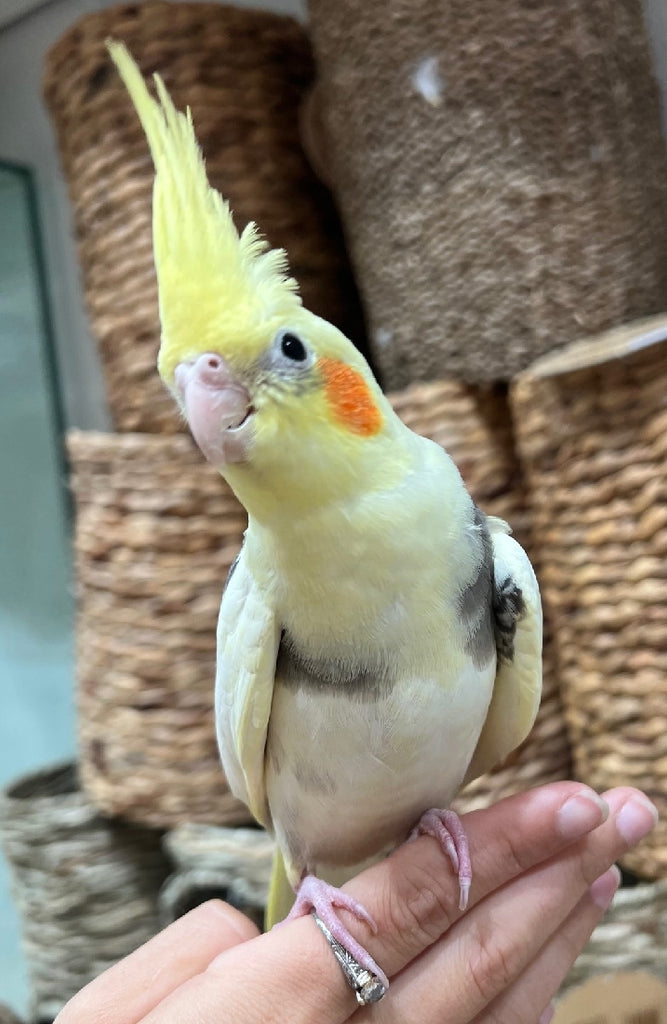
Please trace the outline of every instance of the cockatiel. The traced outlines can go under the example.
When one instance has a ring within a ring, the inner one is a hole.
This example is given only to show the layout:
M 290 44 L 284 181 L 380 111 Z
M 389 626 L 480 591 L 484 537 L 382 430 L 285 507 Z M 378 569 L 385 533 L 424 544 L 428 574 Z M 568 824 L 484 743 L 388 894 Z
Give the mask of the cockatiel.
M 270 251 L 252 223 L 238 236 L 227 203 L 209 185 L 190 116 L 176 111 L 158 75 L 154 100 L 124 46 L 108 44 L 143 124 L 155 164 L 153 224 L 162 336 L 158 365 L 205 457 L 221 472 L 249 513 L 244 545 L 229 575 L 219 614 L 216 723 L 223 766 L 231 789 L 275 835 L 284 863 L 277 869 L 297 893 L 292 916 L 312 909 L 360 963 L 386 982 L 377 964 L 343 925 L 335 909 L 344 906 L 373 926 L 364 909 L 336 886 L 417 832 L 437 837 L 458 871 L 462 908 L 466 904 L 471 871 L 465 834 L 457 815 L 444 809 L 463 783 L 492 767 L 523 740 L 535 719 L 541 691 L 541 609 L 538 587 L 529 560 L 501 520 L 486 517 L 473 503 L 453 462 L 440 446 L 410 431 L 395 414 L 361 354 L 335 327 L 304 309 L 282 251 Z

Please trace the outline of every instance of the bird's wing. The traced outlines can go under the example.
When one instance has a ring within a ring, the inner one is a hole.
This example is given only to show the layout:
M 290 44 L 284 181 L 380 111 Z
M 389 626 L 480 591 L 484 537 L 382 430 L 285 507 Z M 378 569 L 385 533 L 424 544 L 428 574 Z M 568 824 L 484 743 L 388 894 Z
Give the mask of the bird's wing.
M 491 535 L 493 555 L 493 605 L 497 653 L 497 667 L 493 693 L 485 723 L 465 779 L 464 784 L 484 773 L 500 762 L 524 740 L 533 725 L 540 703 L 542 679 L 542 610 L 538 584 L 528 557 L 520 546 L 508 533 L 508 527 L 500 520 L 490 516 L 487 521 Z
M 270 826 L 270 818 L 266 802 L 264 760 L 280 632 L 270 593 L 258 584 L 247 564 L 242 550 L 231 570 L 223 596 L 218 623 L 217 640 L 218 647 L 215 702 L 218 742 L 225 775 L 232 792 L 247 805 L 261 824 Z

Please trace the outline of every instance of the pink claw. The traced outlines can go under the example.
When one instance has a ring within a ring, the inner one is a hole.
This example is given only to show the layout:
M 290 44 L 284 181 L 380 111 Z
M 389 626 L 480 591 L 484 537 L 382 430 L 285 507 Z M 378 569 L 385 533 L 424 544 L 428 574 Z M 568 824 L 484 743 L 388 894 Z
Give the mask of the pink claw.
M 449 858 L 458 877 L 459 885 L 459 908 L 462 912 L 467 908 L 472 878 L 472 870 L 467 835 L 458 815 L 450 810 L 431 809 L 425 812 L 409 837 L 411 840 L 421 835 L 428 835 L 437 839 L 445 853 Z
M 387 977 L 371 956 L 350 933 L 341 921 L 334 908 L 341 908 L 347 910 L 368 926 L 373 934 L 377 933 L 377 925 L 366 909 L 352 896 L 312 875 L 305 875 L 298 888 L 295 902 L 286 920 L 291 920 L 304 916 L 314 910 L 336 940 L 342 944 L 360 965 L 378 977 L 385 987 L 390 986 Z

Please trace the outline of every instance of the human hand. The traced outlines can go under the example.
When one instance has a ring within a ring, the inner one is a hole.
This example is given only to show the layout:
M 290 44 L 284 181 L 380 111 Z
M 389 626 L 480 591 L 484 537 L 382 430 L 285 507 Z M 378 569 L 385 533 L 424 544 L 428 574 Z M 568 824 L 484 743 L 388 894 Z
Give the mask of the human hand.
M 387 859 L 357 876 L 345 887 L 369 909 L 379 926 L 373 937 L 352 917 L 347 924 L 392 979 L 388 994 L 380 1003 L 359 1010 L 325 939 L 309 917 L 290 922 L 262 936 L 240 912 L 215 900 L 196 908 L 84 988 L 60 1013 L 54 1024 L 216 1024 L 223 1018 L 229 1024 L 339 1024 L 352 1018 L 354 1024 L 432 1024 L 483 1024 L 510 1019 L 518 1024 L 535 1024 L 613 897 L 619 879 L 611 864 L 650 831 L 657 819 L 650 803 L 636 790 L 621 787 L 604 795 L 610 812 L 591 790 L 577 783 L 556 783 L 509 798 L 486 810 L 465 815 L 474 873 L 469 909 L 463 915 L 458 909 L 458 884 L 436 842 L 427 836 L 402 846 Z

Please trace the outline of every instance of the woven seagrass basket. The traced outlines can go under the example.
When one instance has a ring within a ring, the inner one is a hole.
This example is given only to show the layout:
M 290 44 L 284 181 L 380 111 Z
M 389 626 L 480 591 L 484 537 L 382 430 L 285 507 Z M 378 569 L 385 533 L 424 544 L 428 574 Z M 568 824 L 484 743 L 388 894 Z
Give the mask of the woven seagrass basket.
M 233 825 L 249 820 L 247 811 L 227 791 L 219 764 L 214 731 L 213 702 L 217 611 L 226 574 L 239 547 L 246 521 L 245 513 L 219 475 L 206 464 L 188 436 L 113 435 L 72 432 L 68 438 L 77 511 L 76 544 L 78 588 L 78 674 L 81 777 L 87 792 L 103 811 L 168 828 L 184 821 Z M 460 467 L 475 498 L 486 512 L 508 518 L 523 541 L 527 531 L 523 492 L 513 452 L 506 397 L 500 390 L 477 389 L 451 382 L 415 386 L 390 398 L 407 425 L 445 444 Z M 544 701 L 530 747 L 501 771 L 474 784 L 476 806 L 527 786 L 569 775 L 569 753 L 553 670 L 547 651 Z
M 539 361 L 514 383 L 512 398 L 517 440 L 532 500 L 534 543 L 540 554 L 543 599 L 553 628 L 562 691 L 577 775 L 598 790 L 629 782 L 643 788 L 662 812 L 659 826 L 638 848 L 624 858 L 624 865 L 644 878 L 665 877 L 667 867 L 667 317 L 660 317 L 575 345 Z
M 253 919 L 259 928 L 263 927 L 274 849 L 274 839 L 261 828 L 222 828 L 204 825 L 184 824 L 167 833 L 164 842 L 165 848 L 176 869 L 164 885 L 160 894 L 160 910 L 163 923 L 168 924 L 205 900 L 211 898 L 224 899 Z
M 246 523 L 245 513 L 219 474 L 206 464 L 191 439 L 183 435 L 69 433 L 68 443 L 77 513 L 75 542 L 78 597 L 77 660 L 81 778 L 86 792 L 102 811 L 160 827 L 172 826 L 184 820 L 223 823 L 248 821 L 248 811 L 229 794 L 219 763 L 213 719 L 213 685 L 215 673 L 216 622 L 220 598 L 228 570 L 240 546 Z
M 643 970 L 662 978 L 667 978 L 667 879 L 657 883 L 623 887 L 617 891 L 612 904 L 567 976 L 561 988 L 562 993 L 598 974 Z
M 239 228 L 254 219 L 273 245 L 286 248 L 306 306 L 340 326 L 356 342 L 363 344 L 362 316 L 331 197 L 315 176 L 303 152 L 299 136 L 299 105 L 313 75 L 312 55 L 305 30 L 290 17 L 210 3 L 168 3 L 163 0 L 143 0 L 86 14 L 47 53 L 43 93 L 53 120 L 70 196 L 90 322 L 101 354 L 115 429 L 126 431 L 176 432 L 183 426 L 155 370 L 159 328 L 151 230 L 151 198 L 154 173 L 146 139 L 126 91 L 106 51 L 105 40 L 111 36 L 125 42 L 147 77 L 159 71 L 179 109 L 190 106 L 212 185 L 229 200 Z
M 31 1019 L 50 1021 L 80 988 L 159 930 L 158 892 L 169 872 L 169 863 L 162 849 L 160 832 L 102 818 L 80 790 L 74 764 L 51 766 L 16 780 L 0 794 L 0 838 L 11 870 L 13 895 L 20 915 L 30 983 Z
M 315 139 L 326 139 L 321 160 L 336 192 L 369 323 L 373 351 L 386 387 L 400 387 L 411 381 L 453 375 L 472 380 L 510 379 L 538 356 L 581 335 L 594 333 L 667 308 L 667 171 L 657 89 L 639 0 L 545 0 L 466 3 L 449 0 L 309 0 L 310 23 L 319 74 Z

